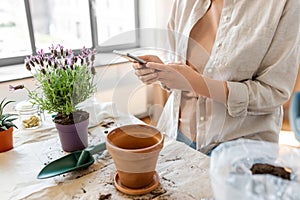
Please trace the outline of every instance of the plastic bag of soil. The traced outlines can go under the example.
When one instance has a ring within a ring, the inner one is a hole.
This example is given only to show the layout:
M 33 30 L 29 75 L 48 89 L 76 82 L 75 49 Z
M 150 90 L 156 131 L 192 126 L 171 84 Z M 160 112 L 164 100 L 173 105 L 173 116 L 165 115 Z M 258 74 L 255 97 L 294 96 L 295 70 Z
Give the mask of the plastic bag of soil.
M 260 141 L 240 139 L 235 141 L 229 142 L 222 144 L 214 150 L 211 156 L 210 174 L 213 191 L 216 200 L 272 200 L 300 200 L 300 149 L 284 146 L 279 146 L 278 144 Z M 278 175 L 279 171 L 285 173 L 283 176 Z

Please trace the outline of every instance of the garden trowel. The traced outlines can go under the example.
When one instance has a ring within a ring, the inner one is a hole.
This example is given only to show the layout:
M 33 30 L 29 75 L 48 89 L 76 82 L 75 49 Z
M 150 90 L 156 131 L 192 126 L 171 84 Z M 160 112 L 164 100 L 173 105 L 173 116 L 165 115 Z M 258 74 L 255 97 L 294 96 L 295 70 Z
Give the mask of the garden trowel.
M 85 148 L 84 150 L 78 151 L 73 152 L 54 161 L 45 166 L 40 172 L 37 177 L 39 179 L 43 179 L 48 178 L 62 174 L 76 170 L 82 169 L 86 168 L 94 163 L 94 159 L 92 155 L 98 153 L 102 152 L 106 149 L 106 145 L 104 141 L 102 143 Z

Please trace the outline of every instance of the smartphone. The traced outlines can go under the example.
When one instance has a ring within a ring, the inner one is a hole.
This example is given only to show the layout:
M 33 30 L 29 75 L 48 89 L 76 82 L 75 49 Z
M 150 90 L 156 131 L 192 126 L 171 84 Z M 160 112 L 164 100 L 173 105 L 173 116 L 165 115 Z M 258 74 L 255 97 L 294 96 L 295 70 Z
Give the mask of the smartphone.
M 144 60 L 140 58 L 129 53 L 125 53 L 115 50 L 112 52 L 127 59 L 131 62 L 137 62 L 143 65 L 144 66 L 147 62 Z

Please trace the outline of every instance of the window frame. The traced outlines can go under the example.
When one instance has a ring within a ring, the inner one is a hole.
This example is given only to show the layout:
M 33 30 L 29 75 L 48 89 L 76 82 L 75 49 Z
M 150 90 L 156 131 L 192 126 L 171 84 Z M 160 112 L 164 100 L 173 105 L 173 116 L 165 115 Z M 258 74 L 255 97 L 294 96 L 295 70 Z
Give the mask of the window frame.
M 139 30 L 139 19 L 138 15 L 139 11 L 139 4 L 138 0 L 134 0 L 135 22 L 135 34 L 136 38 L 134 43 L 127 43 L 118 45 L 104 46 L 100 46 L 98 42 L 97 21 L 97 17 L 93 7 L 95 0 L 88 0 L 89 8 L 89 14 L 91 25 L 91 30 L 92 48 L 96 49 L 97 53 L 106 53 L 110 52 L 115 49 L 125 49 L 136 48 L 140 46 L 140 38 L 138 28 Z M 30 0 L 24 0 L 25 9 L 29 34 L 30 43 L 33 56 L 37 54 L 37 48 L 36 50 L 34 31 L 31 12 L 30 7 Z M 24 63 L 24 59 L 28 56 L 31 56 L 29 55 L 26 55 L 22 56 L 10 57 L 4 58 L 0 58 L 0 67 L 12 65 L 20 64 Z M 81 50 L 79 49 L 71 49 L 76 53 L 77 53 Z

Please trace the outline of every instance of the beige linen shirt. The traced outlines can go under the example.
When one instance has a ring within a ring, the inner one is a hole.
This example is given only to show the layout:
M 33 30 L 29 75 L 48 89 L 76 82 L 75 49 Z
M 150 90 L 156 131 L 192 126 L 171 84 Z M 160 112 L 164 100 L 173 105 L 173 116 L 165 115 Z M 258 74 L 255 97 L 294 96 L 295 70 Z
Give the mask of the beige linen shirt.
M 265 1 L 257 0 L 224 0 L 223 8 L 215 42 L 210 57 L 203 70 L 203 75 L 213 79 L 226 81 L 229 91 L 226 105 L 202 96 L 198 98 L 196 106 L 196 135 L 197 149 L 206 153 L 219 143 L 236 139 L 241 137 L 277 142 L 282 123 L 283 112 L 282 106 L 289 98 L 295 82 L 299 63 L 300 5 L 300 0 L 269 0 Z M 169 27 L 170 50 L 173 54 L 170 59 L 174 62 L 186 62 L 188 42 L 190 32 L 195 23 L 205 14 L 210 4 L 210 0 L 174 0 L 173 8 L 170 16 Z M 173 90 L 165 106 L 157 127 L 171 137 L 176 139 L 177 133 L 181 91 Z M 214 91 L 210 90 L 211 96 L 215 95 Z

